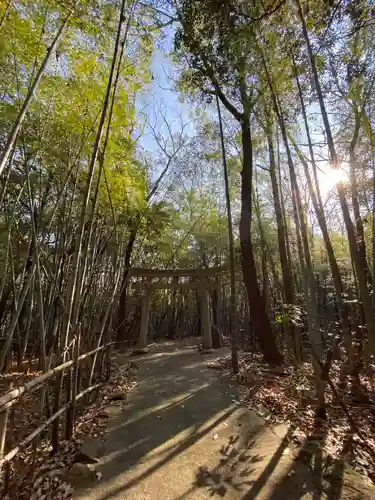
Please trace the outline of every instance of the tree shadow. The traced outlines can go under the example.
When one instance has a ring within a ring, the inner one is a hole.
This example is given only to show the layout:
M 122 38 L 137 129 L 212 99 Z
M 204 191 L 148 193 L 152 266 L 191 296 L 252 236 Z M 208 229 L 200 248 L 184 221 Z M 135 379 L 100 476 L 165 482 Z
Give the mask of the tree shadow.
M 166 346 L 158 346 L 140 360 L 139 385 L 134 389 L 125 405 L 125 411 L 110 422 L 104 444 L 102 457 L 97 469 L 102 475 L 102 481 L 98 486 L 99 494 L 92 489 L 93 497 L 86 491 L 80 491 L 76 498 L 92 498 L 104 500 L 120 495 L 126 495 L 129 490 L 164 466 L 226 420 L 237 409 L 233 403 L 234 393 L 228 387 L 228 379 L 222 377 L 205 366 L 205 362 L 214 356 L 202 358 L 198 352 L 186 349 L 180 350 L 177 343 L 170 343 Z
M 274 471 L 290 442 L 292 432 L 291 428 L 281 440 L 264 421 L 262 426 L 243 431 L 238 435 L 231 435 L 227 444 L 220 449 L 220 457 L 218 465 L 210 469 L 206 465 L 202 465 L 198 468 L 193 488 L 181 496 L 177 500 L 183 500 L 189 496 L 193 490 L 198 488 L 205 489 L 211 496 L 248 499 L 255 499 Z M 278 443 L 273 455 L 269 458 L 269 449 L 274 445 L 270 442 L 270 433 L 274 434 L 272 440 Z
M 234 490 L 239 493 L 243 492 L 252 482 L 249 478 L 254 470 L 253 465 L 258 462 L 262 461 L 262 457 L 257 454 L 251 454 L 249 450 L 255 442 L 255 440 L 248 442 L 244 445 L 239 444 L 240 440 L 239 436 L 231 436 L 228 441 L 227 445 L 221 447 L 220 452 L 221 458 L 218 466 L 211 470 L 206 466 L 200 466 L 196 474 L 196 479 L 193 488 L 206 488 L 211 496 L 216 496 L 224 497 L 227 493 L 229 489 Z
M 318 500 L 322 498 L 328 498 L 332 500 L 339 499 L 341 494 L 343 481 L 343 462 L 340 460 L 332 460 L 330 463 L 332 467 L 331 480 L 327 474 L 327 469 L 328 463 L 324 451 L 324 446 L 328 432 L 328 423 L 316 418 L 314 425 L 314 430 L 311 435 L 307 437 L 290 467 L 285 471 L 280 479 L 273 488 L 272 493 L 269 497 L 269 500 L 279 500 L 283 498 L 292 498 L 296 500 L 302 498 L 308 493 L 313 500 Z M 252 491 L 249 496 L 243 497 L 247 500 L 255 498 Z
M 251 487 L 242 498 L 246 500 L 256 499 L 261 490 L 266 484 L 269 480 L 272 474 L 276 468 L 290 442 L 293 432 L 293 428 L 291 427 L 280 443 L 273 455 L 262 472 L 257 479 L 252 481 L 252 485 Z M 280 500 L 283 497 L 279 497 Z
M 205 488 L 211 496 L 225 497 L 231 492 L 230 498 L 235 497 L 244 500 L 254 500 L 258 498 L 265 486 L 267 490 L 267 499 L 274 500 L 292 499 L 297 500 L 307 495 L 314 500 L 325 498 L 332 500 L 338 500 L 341 496 L 343 485 L 344 463 L 342 459 L 328 460 L 324 453 L 324 445 L 327 435 L 327 423 L 316 419 L 313 432 L 305 441 L 290 465 L 279 464 L 286 449 L 290 444 L 294 429 L 290 428 L 270 458 L 261 456 L 255 451 L 251 451 L 257 441 L 262 441 L 262 436 L 253 434 L 241 443 L 238 436 L 231 436 L 226 446 L 221 448 L 220 453 L 221 457 L 219 465 L 211 469 L 204 465 L 200 466 L 197 471 L 194 486 L 191 490 L 177 499 L 181 500 L 187 498 L 194 488 Z M 348 434 L 343 452 L 345 456 L 350 446 L 351 435 Z M 265 466 L 261 463 L 267 461 Z

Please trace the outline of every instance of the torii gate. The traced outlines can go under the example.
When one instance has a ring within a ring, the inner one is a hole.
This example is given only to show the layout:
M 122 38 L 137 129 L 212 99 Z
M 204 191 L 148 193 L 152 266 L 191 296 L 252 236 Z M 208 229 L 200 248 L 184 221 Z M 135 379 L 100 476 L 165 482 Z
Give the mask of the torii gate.
M 210 317 L 208 290 L 213 288 L 220 287 L 220 280 L 216 280 L 210 281 L 210 278 L 218 278 L 228 269 L 224 267 L 214 267 L 212 268 L 180 269 L 170 270 L 158 270 L 138 268 L 131 268 L 129 271 L 129 277 L 144 278 L 147 283 L 133 283 L 134 287 L 143 289 L 141 318 L 138 342 L 133 352 L 138 354 L 147 353 L 147 341 L 149 325 L 149 319 L 152 291 L 158 289 L 172 289 L 179 288 L 190 289 L 194 288 L 199 290 L 200 298 L 201 324 L 203 343 L 203 352 L 212 352 L 211 322 Z M 181 277 L 185 278 L 189 281 L 179 282 Z M 166 280 L 170 278 L 173 279 L 172 283 Z M 154 279 L 159 281 L 153 282 Z

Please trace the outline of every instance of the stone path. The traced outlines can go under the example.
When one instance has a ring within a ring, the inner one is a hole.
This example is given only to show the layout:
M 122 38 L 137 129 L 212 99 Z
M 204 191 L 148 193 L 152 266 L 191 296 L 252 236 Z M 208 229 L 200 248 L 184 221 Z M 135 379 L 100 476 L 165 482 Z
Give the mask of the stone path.
M 254 413 L 240 406 L 236 400 L 236 389 L 232 387 L 229 379 L 206 367 L 206 361 L 222 355 L 226 351 L 204 356 L 191 347 L 171 342 L 151 347 L 149 354 L 140 358 L 139 383 L 129 396 L 123 412 L 110 420 L 105 441 L 100 450 L 100 462 L 96 470 L 102 473 L 102 480 L 92 488 L 75 492 L 75 498 L 83 500 L 197 500 L 221 498 L 228 500 L 268 499 L 272 500 L 299 499 L 344 498 L 341 493 L 327 496 L 322 491 L 321 481 L 305 465 L 294 460 L 293 453 L 288 446 L 288 429 L 284 425 L 270 427 Z M 122 356 L 122 362 L 129 362 L 129 358 Z M 347 498 L 368 498 L 356 497 L 352 492 Z

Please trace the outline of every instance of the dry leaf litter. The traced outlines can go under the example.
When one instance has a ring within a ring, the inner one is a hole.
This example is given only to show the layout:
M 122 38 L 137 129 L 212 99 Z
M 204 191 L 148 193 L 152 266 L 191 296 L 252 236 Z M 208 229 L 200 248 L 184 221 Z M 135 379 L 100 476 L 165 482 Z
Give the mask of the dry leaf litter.
M 333 460 L 342 459 L 356 470 L 375 482 L 375 376 L 371 373 L 354 378 L 345 373 L 343 362 L 335 361 L 330 371 L 330 377 L 337 391 L 339 398 L 335 397 L 328 385 L 326 390 L 327 412 L 327 420 L 317 422 L 315 416 L 314 380 L 311 363 L 304 363 L 297 369 L 290 365 L 280 370 L 274 370 L 264 363 L 260 355 L 245 352 L 240 358 L 240 371 L 237 377 L 240 387 L 240 401 L 271 423 L 289 423 L 293 431 L 292 440 L 298 447 L 303 446 L 310 441 L 316 440 L 322 445 L 325 456 Z M 229 371 L 231 366 L 230 355 L 206 364 L 211 368 Z M 341 402 L 343 402 L 360 432 L 361 437 L 354 431 L 344 410 Z
M 131 362 L 127 365 L 119 368 L 112 362 L 111 367 L 111 377 L 96 396 L 94 401 L 87 406 L 87 402 L 77 407 L 77 415 L 74 438 L 70 441 L 61 441 L 58 453 L 51 455 L 52 449 L 49 432 L 43 435 L 28 448 L 18 453 L 11 463 L 10 483 L 7 495 L 0 496 L 6 500 L 59 500 L 71 498 L 74 488 L 65 481 L 66 471 L 70 470 L 74 464 L 81 460 L 80 451 L 83 442 L 86 437 L 99 437 L 104 443 L 104 436 L 108 418 L 102 410 L 113 401 L 123 404 L 127 394 L 136 384 L 135 378 L 138 367 L 137 363 Z M 25 394 L 14 407 L 11 428 L 7 428 L 11 431 L 13 447 L 35 429 L 44 420 L 39 413 L 41 390 L 30 394 Z M 41 374 L 36 371 L 24 373 L 13 372 L 1 376 L 0 389 L 7 388 L 10 380 L 14 380 L 14 387 L 21 385 Z M 101 476 L 95 472 L 93 465 L 85 464 L 88 470 L 92 470 L 98 481 Z M 0 492 L 3 491 L 4 470 L 0 478 Z M 64 431 L 62 421 L 60 432 L 62 436 Z

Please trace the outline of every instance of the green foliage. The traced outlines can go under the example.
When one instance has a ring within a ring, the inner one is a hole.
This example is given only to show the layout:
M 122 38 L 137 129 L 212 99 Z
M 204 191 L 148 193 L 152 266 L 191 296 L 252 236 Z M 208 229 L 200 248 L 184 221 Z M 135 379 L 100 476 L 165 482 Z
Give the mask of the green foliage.
M 324 144 L 315 148 L 316 160 L 327 163 L 328 154 L 316 104 L 316 90 L 311 83 L 310 65 L 305 46 L 301 41 L 301 27 L 293 2 L 284 2 L 271 16 L 264 13 L 275 5 L 273 1 L 179 0 L 174 4 L 181 22 L 176 31 L 168 31 L 168 40 L 174 35 L 173 69 L 182 70 L 177 85 L 183 101 L 189 94 L 198 104 L 190 113 L 189 141 L 172 162 L 165 181 L 152 200 L 147 198 L 154 173 L 164 168 L 154 150 L 143 152 L 135 137 L 142 128 L 137 99 L 152 81 L 149 68 L 157 30 L 150 28 L 150 14 L 145 14 L 145 4 L 137 3 L 124 52 L 105 151 L 104 147 L 109 113 L 106 118 L 86 215 L 97 233 L 106 236 L 115 248 L 125 245 L 136 226 L 137 232 L 133 262 L 153 267 L 182 266 L 211 266 L 228 262 L 227 225 L 223 185 L 222 158 L 215 107 L 210 105 L 218 88 L 227 107 L 223 112 L 232 209 L 235 226 L 236 248 L 240 246 L 238 234 L 242 140 L 238 116 L 234 121 L 230 105 L 240 114 L 247 109 L 252 131 L 254 195 L 252 233 L 258 276 L 264 275 L 262 266 L 265 256 L 273 292 L 279 304 L 283 292 L 276 287 L 282 280 L 274 202 L 269 172 L 270 157 L 266 131 L 270 128 L 278 166 L 278 190 L 282 199 L 295 289 L 301 285 L 303 269 L 299 258 L 287 159 L 274 111 L 270 91 L 271 82 L 284 116 L 288 133 L 299 143 L 307 143 L 295 79 L 298 75 L 308 114 L 308 123 L 315 142 Z M 27 189 L 26 170 L 30 176 L 31 197 L 42 214 L 38 220 L 43 259 L 52 263 L 54 245 L 66 246 L 68 256 L 76 235 L 96 132 L 108 82 L 120 2 L 86 0 L 79 3 L 47 68 L 27 113 L 16 147 L 1 220 L 5 230 L 12 216 L 10 238 L 3 230 L 0 240 L 0 263 L 4 269 L 9 243 L 20 262 L 26 261 L 32 239 L 30 197 Z M 356 30 L 370 12 L 368 2 L 345 2 L 339 4 L 333 20 L 329 2 L 304 2 L 303 8 L 315 55 L 315 61 L 325 96 L 340 157 L 345 163 L 353 134 L 355 113 L 359 114 L 360 126 L 355 165 L 367 249 L 372 248 L 372 161 L 375 138 L 373 128 L 375 103 L 373 90 L 374 30 L 370 25 L 347 36 L 347 30 Z M 67 2 L 44 0 L 12 0 L 0 29 L 0 144 L 4 143 L 32 81 L 54 35 L 68 11 Z M 309 149 L 304 145 L 301 154 L 292 153 L 305 210 L 314 271 L 329 278 L 329 267 L 324 243 L 319 232 L 301 164 L 302 156 L 312 165 Z M 339 233 L 341 218 L 336 197 L 323 191 L 324 208 L 334 250 L 341 272 L 352 273 L 347 238 Z M 287 305 L 274 317 L 277 324 L 302 326 L 304 313 L 302 305 Z M 89 236 L 85 233 L 83 248 L 89 248 Z M 3 2 L 0 7 L 0 20 L 5 12 Z M 101 163 L 104 167 L 99 179 L 98 167 Z M 92 206 L 97 188 L 97 204 Z
M 297 327 L 303 327 L 303 312 L 302 307 L 292 304 L 283 304 L 283 312 L 279 313 L 275 315 L 275 320 L 274 320 L 276 324 L 282 324 L 285 328 L 289 325 L 293 325 Z
M 79 186 L 83 186 L 91 150 L 107 84 L 112 54 L 118 7 L 113 3 L 104 3 L 99 9 L 92 0 L 81 2 L 67 29 L 52 61 L 43 77 L 28 113 L 22 132 L 22 141 L 25 146 L 30 161 L 35 157 L 34 168 L 60 183 L 65 181 L 73 170 Z M 18 0 L 12 1 L 3 24 L 0 48 L 0 90 L 3 97 L 3 104 L 0 108 L 1 132 L 5 133 L 13 122 L 32 78 L 60 21 L 68 13 L 61 2 Z M 149 44 L 141 38 L 134 43 L 131 51 L 126 50 L 121 65 L 121 77 L 117 88 L 104 164 L 113 207 L 117 213 L 126 212 L 128 206 L 140 210 L 144 204 L 146 194 L 144 169 L 136 160 L 136 152 L 132 134 L 135 124 L 135 100 L 138 93 L 149 80 Z M 110 204 L 103 176 L 100 188 L 99 202 L 102 211 L 110 212 Z

